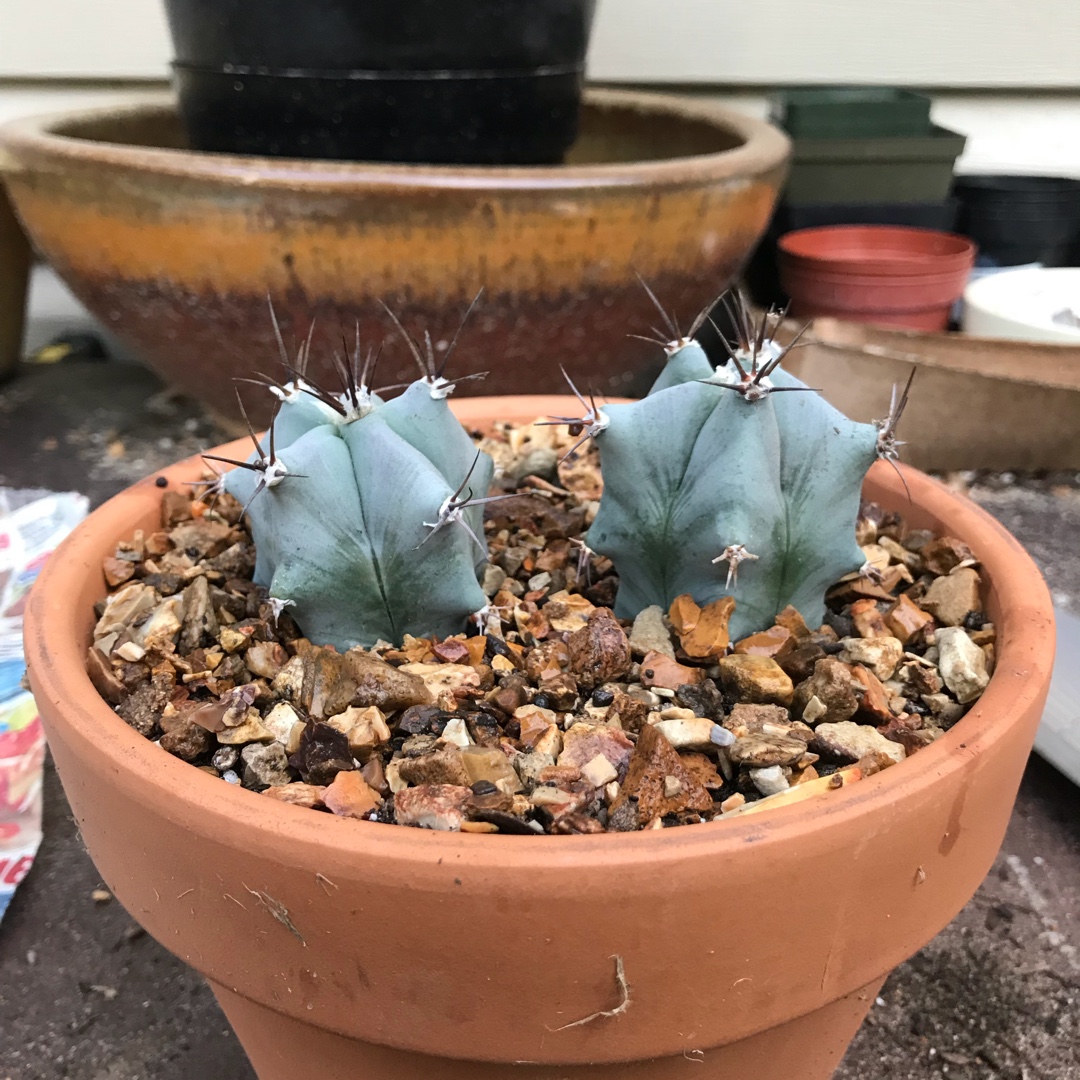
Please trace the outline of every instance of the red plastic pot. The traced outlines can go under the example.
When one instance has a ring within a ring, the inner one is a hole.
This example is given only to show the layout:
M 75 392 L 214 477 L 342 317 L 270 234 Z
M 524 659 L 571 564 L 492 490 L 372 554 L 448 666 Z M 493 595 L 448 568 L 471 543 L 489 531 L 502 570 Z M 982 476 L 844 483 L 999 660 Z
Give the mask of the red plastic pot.
M 778 262 L 781 286 L 792 302 L 792 313 L 799 316 L 827 315 L 862 322 L 904 326 L 913 329 L 939 331 L 947 329 L 951 307 L 962 294 L 974 262 L 976 246 L 960 235 L 924 229 L 877 226 L 837 226 L 799 230 L 783 236 L 778 243 Z

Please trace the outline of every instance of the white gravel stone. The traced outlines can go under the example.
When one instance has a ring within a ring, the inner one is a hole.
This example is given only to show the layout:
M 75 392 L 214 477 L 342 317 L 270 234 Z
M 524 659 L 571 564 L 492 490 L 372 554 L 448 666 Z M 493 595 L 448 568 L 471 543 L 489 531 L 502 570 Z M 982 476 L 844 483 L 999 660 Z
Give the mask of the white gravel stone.
M 812 725 L 828 712 L 827 708 L 823 702 L 815 695 L 810 697 L 803 711 L 802 719 L 807 725 Z
M 406 789 L 409 783 L 400 776 L 400 760 L 392 760 L 385 766 L 385 776 L 387 784 L 391 792 L 395 794 Z
M 869 638 L 853 637 L 841 639 L 843 648 L 839 656 L 840 660 L 847 663 L 860 663 L 872 670 L 879 680 L 884 681 L 892 678 L 903 656 L 903 645 L 897 638 L 888 636 Z
M 663 610 L 657 605 L 653 605 L 642 610 L 635 619 L 629 637 L 630 646 L 634 655 L 640 657 L 647 655 L 650 651 L 656 651 L 675 660 L 675 653 L 670 634 L 664 622 Z
M 126 661 L 132 662 L 136 662 L 142 659 L 146 651 L 144 648 L 133 641 L 129 641 L 116 649 L 116 654 Z
M 465 720 L 456 716 L 447 722 L 440 737 L 441 741 L 461 747 L 472 745 L 472 740 L 468 732 Z
M 945 627 L 937 630 L 935 639 L 939 654 L 939 669 L 946 685 L 955 695 L 960 703 L 965 704 L 975 700 L 987 686 L 990 677 L 986 668 L 986 659 L 982 649 L 973 642 L 964 629 L 957 627 Z
M 294 724 L 300 723 L 300 718 L 293 706 L 286 702 L 278 702 L 270 710 L 262 720 L 263 725 L 274 737 L 275 741 L 283 745 L 288 745 Z
M 581 768 L 582 775 L 596 788 L 602 788 L 613 781 L 617 780 L 618 772 L 608 759 L 603 754 L 599 753 Z
M 712 737 L 713 728 L 717 726 L 711 719 L 692 716 L 658 720 L 654 725 L 675 749 L 707 749 L 713 744 Z
M 751 780 L 760 793 L 764 796 L 777 794 L 788 789 L 789 783 L 780 765 L 748 770 Z
M 184 608 L 183 593 L 165 598 L 157 607 L 148 619 L 135 630 L 134 635 L 138 643 L 148 649 L 160 646 L 167 642 L 174 642 L 183 622 Z
M 902 745 L 887 738 L 871 726 L 848 721 L 838 723 L 818 725 L 810 749 L 814 752 L 823 752 L 829 756 L 848 759 L 852 763 L 873 752 L 881 752 L 891 757 L 898 763 L 904 760 L 906 754 Z

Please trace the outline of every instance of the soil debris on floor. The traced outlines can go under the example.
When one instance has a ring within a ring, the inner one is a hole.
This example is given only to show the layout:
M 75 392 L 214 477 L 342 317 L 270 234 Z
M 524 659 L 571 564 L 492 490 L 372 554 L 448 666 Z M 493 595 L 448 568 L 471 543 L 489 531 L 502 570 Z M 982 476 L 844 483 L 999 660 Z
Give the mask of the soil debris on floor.
M 790 606 L 760 631 L 733 642 L 727 629 L 737 601 L 728 595 L 701 607 L 687 594 L 623 623 L 612 614 L 618 582 L 611 561 L 590 551 L 582 537 L 596 513 L 602 484 L 595 448 L 563 460 L 574 436 L 537 424 L 502 428 L 477 443 L 495 459 L 498 493 L 515 495 L 489 505 L 485 525 L 490 556 L 481 580 L 488 602 L 468 630 L 446 639 L 418 638 L 345 651 L 312 643 L 252 579 L 256 554 L 238 503 L 226 496 L 205 502 L 186 491 L 163 490 L 160 529 L 122 541 L 101 568 L 111 592 L 100 606 L 87 663 L 93 684 L 126 722 L 166 751 L 219 778 L 285 802 L 344 817 L 451 831 L 534 835 L 654 829 L 728 818 L 827 793 L 906 760 L 946 732 L 983 692 L 994 666 L 995 629 L 983 612 L 977 556 L 957 539 L 906 527 L 900 517 L 864 503 L 855 531 L 867 563 L 829 589 L 826 622 L 813 628 Z

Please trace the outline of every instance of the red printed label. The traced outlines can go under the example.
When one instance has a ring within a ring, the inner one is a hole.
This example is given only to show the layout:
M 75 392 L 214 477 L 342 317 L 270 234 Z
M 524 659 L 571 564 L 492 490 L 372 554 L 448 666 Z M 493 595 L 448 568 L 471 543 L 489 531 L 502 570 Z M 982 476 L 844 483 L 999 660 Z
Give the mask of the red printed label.
M 17 886 L 26 876 L 34 860 L 33 855 L 25 855 L 15 860 L 0 859 L 0 885 L 11 887 Z

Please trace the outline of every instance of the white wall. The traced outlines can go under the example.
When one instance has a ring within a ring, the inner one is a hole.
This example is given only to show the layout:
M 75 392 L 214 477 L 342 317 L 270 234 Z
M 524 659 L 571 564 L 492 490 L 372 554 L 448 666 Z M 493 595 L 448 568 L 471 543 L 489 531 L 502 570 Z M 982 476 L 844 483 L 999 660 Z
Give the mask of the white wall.
M 1080 176 L 1080 92 L 981 92 L 939 90 L 930 91 L 934 123 L 969 136 L 966 147 L 956 166 L 956 172 L 979 173 L 996 172 Z M 768 114 L 769 100 L 766 94 L 711 90 L 702 92 L 730 107 L 763 118 Z
M 934 87 L 934 120 L 970 136 L 959 170 L 1051 172 L 1080 176 L 1080 0 L 601 0 L 590 58 L 590 76 L 599 81 L 662 86 L 676 84 L 721 97 L 737 108 L 764 116 L 767 102 L 760 88 L 785 83 L 870 83 Z M 129 97 L 139 85 L 115 85 L 115 80 L 164 80 L 171 51 L 160 0 L 0 0 L 0 121 L 19 115 Z
M 590 58 L 590 73 L 595 80 L 758 85 L 853 82 L 952 87 L 1076 87 L 1080 78 L 1080 5 L 1074 0 L 601 0 Z M 0 0 L 0 77 L 131 78 L 163 76 L 170 53 L 161 0 Z
M 1064 175 L 1080 177 L 1080 95 L 1057 94 L 978 93 L 935 91 L 932 115 L 936 123 L 969 136 L 966 151 L 957 163 L 957 172 L 996 172 Z M 0 83 L 0 123 L 20 116 L 121 102 L 166 88 L 165 82 L 115 83 L 24 82 Z M 736 110 L 762 118 L 768 114 L 768 99 L 765 93 L 723 90 L 712 87 L 698 91 Z

